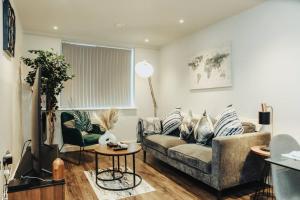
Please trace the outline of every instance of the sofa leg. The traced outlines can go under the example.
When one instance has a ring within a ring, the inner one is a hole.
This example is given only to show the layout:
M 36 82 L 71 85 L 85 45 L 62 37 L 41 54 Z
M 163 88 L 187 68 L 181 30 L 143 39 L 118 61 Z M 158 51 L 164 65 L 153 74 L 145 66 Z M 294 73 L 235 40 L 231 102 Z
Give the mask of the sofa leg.
M 143 162 L 146 163 L 146 151 L 144 149 L 143 154 Z

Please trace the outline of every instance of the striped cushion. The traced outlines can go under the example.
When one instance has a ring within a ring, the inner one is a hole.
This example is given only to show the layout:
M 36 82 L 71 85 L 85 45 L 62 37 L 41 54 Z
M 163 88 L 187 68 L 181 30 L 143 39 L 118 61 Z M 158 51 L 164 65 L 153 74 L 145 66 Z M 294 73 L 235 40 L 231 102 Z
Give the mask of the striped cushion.
M 237 114 L 235 110 L 232 106 L 228 106 L 223 113 L 219 116 L 214 128 L 214 135 L 215 137 L 222 136 L 226 136 L 242 134 L 244 130 L 241 122 L 238 118 Z
M 162 125 L 163 129 L 162 133 L 163 135 L 167 135 L 169 134 L 180 126 L 182 122 L 182 117 L 180 111 L 180 109 L 176 109 L 176 110 L 172 112 L 163 120 Z

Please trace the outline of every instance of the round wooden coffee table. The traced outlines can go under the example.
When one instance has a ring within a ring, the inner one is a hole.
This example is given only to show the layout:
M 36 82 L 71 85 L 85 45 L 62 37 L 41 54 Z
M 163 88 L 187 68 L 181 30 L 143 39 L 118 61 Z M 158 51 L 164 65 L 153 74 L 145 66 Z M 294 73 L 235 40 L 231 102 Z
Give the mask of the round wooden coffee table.
M 117 191 L 121 191 L 135 188 L 136 187 L 142 182 L 142 179 L 140 175 L 136 174 L 135 157 L 136 153 L 137 153 L 141 150 L 141 146 L 138 144 L 134 143 L 130 143 L 127 150 L 120 150 L 116 151 L 106 145 L 100 145 L 94 149 L 95 155 L 95 181 L 97 185 L 101 188 L 106 190 Z M 127 187 L 123 188 L 109 188 L 99 184 L 98 181 L 111 181 L 120 180 L 125 176 L 123 175 L 128 174 L 133 176 L 133 183 Z M 108 156 L 112 157 L 112 169 L 108 169 L 100 171 L 99 170 L 99 159 L 100 155 L 104 156 Z M 133 167 L 132 172 L 127 170 L 127 156 L 132 156 Z M 105 173 L 110 173 L 112 174 L 112 178 L 101 178 L 100 176 Z M 120 157 L 124 157 L 124 170 L 121 170 L 120 165 Z M 115 157 L 117 157 L 117 166 L 115 166 Z

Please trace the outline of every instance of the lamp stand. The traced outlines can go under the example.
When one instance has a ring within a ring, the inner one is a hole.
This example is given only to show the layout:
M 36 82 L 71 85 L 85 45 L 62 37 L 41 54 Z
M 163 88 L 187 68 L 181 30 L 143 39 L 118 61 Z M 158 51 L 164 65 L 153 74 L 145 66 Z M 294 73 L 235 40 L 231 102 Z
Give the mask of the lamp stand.
M 271 106 L 266 106 L 266 108 L 271 110 L 270 114 L 271 112 L 271 139 L 272 139 L 274 132 L 274 122 L 273 107 Z M 268 144 L 267 147 L 263 147 L 262 150 L 270 152 L 270 144 Z
M 272 129 L 271 134 L 271 139 L 273 137 L 274 131 L 274 122 L 273 124 L 274 121 L 273 108 L 272 106 L 268 106 L 266 107 L 270 108 L 271 112 L 271 121 L 272 127 L 271 131 Z
M 153 89 L 151 77 L 149 77 L 148 80 L 150 90 L 153 103 L 154 113 L 154 117 L 157 117 L 157 105 L 156 100 L 154 94 L 154 90 Z

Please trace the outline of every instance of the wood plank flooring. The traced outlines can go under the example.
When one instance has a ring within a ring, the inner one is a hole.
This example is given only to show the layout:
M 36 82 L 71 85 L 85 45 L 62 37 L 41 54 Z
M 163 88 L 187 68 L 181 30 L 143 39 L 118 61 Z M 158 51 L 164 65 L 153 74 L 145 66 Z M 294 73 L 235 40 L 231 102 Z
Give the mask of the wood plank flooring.
M 142 158 L 142 152 L 137 154 L 136 165 L 136 170 L 142 177 L 145 180 L 156 189 L 156 191 L 128 198 L 127 200 L 187 200 L 191 199 L 196 200 L 216 200 L 216 191 L 204 184 L 158 160 L 147 154 L 147 164 L 143 163 Z M 80 165 L 75 165 L 65 161 L 65 171 L 66 185 L 65 189 L 66 195 L 65 194 L 66 200 L 98 200 L 94 192 L 84 174 L 83 171 L 90 170 L 95 168 L 94 158 L 94 154 L 88 153 L 83 153 L 83 163 Z M 223 198 L 225 200 L 230 200 L 234 199 L 243 200 L 249 200 L 254 190 L 254 185 L 249 184 L 243 186 L 225 191 Z M 112 161 L 108 158 L 100 155 L 100 167 L 110 167 Z M 76 152 L 74 153 L 67 153 L 72 157 L 76 158 Z M 131 167 L 131 159 L 128 159 L 128 167 Z

